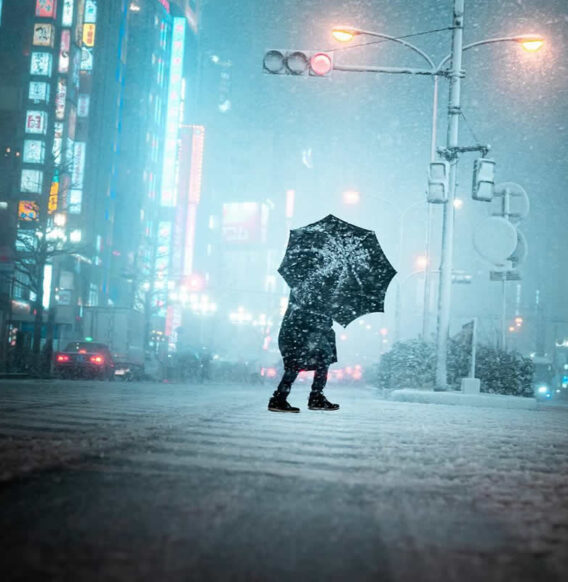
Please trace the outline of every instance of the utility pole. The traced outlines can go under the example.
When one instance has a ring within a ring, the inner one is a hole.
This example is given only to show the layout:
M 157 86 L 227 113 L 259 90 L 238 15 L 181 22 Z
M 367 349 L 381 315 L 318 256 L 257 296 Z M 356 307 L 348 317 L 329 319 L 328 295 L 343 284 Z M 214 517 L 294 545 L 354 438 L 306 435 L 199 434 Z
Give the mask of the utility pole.
M 451 294 L 453 255 L 454 223 L 454 205 L 458 156 L 457 152 L 459 131 L 459 117 L 461 113 L 461 79 L 463 75 L 462 68 L 463 35 L 464 21 L 464 0 L 454 0 L 453 8 L 451 66 L 449 73 L 450 85 L 446 155 L 450 165 L 448 198 L 443 210 L 442 249 L 438 301 L 438 318 L 436 384 L 438 390 L 447 390 L 447 348 L 450 324 Z

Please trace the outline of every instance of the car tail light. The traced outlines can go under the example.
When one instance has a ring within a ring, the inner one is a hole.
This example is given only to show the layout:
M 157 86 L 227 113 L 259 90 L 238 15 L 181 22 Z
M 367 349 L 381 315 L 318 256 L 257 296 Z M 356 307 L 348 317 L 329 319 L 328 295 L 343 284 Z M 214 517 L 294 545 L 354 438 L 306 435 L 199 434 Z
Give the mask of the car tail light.
M 56 362 L 67 362 L 71 359 L 70 358 L 68 355 L 64 354 L 58 354 L 56 357 Z
M 90 357 L 90 362 L 94 363 L 99 365 L 104 364 L 104 357 L 100 355 L 94 355 Z
M 270 378 L 272 378 L 276 376 L 276 372 L 277 373 L 275 368 L 267 368 L 266 371 L 266 376 Z

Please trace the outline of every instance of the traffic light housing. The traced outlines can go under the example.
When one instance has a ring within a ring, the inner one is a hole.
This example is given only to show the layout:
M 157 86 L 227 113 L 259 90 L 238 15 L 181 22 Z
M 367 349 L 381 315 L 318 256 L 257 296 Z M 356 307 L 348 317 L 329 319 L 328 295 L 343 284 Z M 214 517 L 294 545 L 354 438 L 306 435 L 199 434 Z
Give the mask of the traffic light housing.
M 321 51 L 287 50 L 271 49 L 266 52 L 263 59 L 263 70 L 264 74 L 326 77 L 330 76 L 333 69 L 333 53 Z
M 480 158 L 474 161 L 472 196 L 474 200 L 490 202 L 493 198 L 494 190 L 495 161 L 487 158 Z

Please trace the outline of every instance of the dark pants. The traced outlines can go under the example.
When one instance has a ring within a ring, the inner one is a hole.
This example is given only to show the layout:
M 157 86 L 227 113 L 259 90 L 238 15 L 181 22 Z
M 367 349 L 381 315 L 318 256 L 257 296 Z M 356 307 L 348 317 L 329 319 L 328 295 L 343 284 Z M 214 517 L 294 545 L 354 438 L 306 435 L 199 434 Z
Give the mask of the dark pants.
M 300 371 L 292 368 L 286 368 L 283 376 L 274 394 L 276 396 L 287 397 L 290 392 L 292 384 L 296 379 Z M 321 393 L 326 385 L 327 380 L 328 366 L 323 366 L 315 370 L 312 386 L 311 388 L 313 393 Z

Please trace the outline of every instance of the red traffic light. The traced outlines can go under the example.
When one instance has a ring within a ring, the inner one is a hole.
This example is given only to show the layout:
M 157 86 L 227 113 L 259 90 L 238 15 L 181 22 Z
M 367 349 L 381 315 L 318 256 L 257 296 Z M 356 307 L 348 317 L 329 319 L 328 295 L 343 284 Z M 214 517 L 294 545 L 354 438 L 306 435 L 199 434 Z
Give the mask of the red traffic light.
M 327 53 L 318 52 L 313 55 L 310 60 L 310 67 L 312 74 L 319 76 L 325 76 L 330 74 L 333 68 L 333 61 L 331 55 Z

